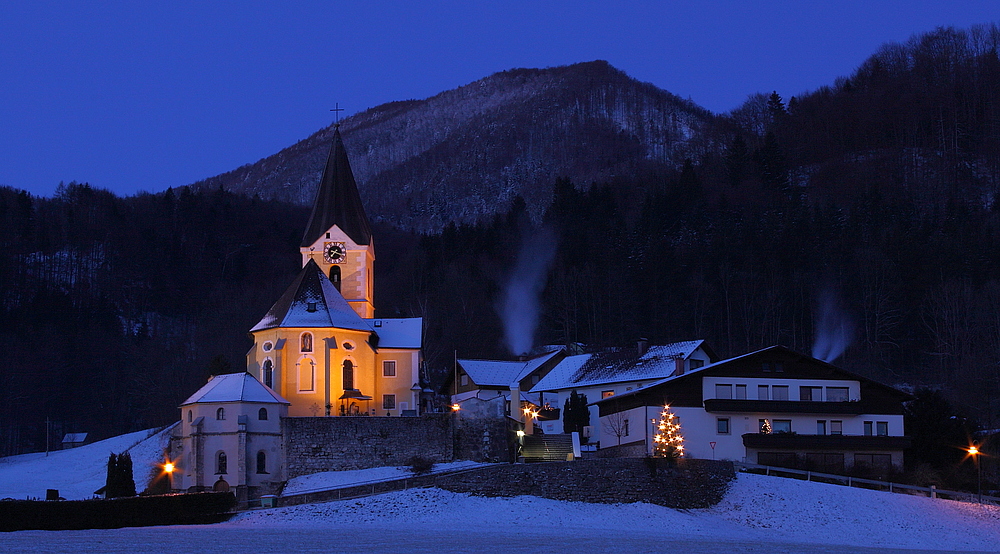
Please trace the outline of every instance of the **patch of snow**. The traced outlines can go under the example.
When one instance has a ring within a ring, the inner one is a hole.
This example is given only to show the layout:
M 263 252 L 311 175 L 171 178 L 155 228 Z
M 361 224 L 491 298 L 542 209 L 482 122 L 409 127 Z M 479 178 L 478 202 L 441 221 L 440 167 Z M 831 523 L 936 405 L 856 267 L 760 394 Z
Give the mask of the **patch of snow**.
M 106 471 L 109 454 L 129 451 L 133 462 L 133 475 L 138 492 L 144 489 L 152 472 L 163 460 L 163 451 L 168 441 L 171 425 L 161 431 L 151 429 L 127 434 L 68 450 L 51 451 L 47 457 L 44 452 L 0 458 L 0 498 L 24 499 L 29 498 L 45 498 L 46 489 L 57 489 L 61 497 L 72 500 L 93 498 L 95 491 L 106 485 Z
M 414 476 L 408 467 L 380 467 L 361 470 L 333 471 L 321 472 L 294 478 L 289 480 L 282 492 L 284 496 L 309 492 L 327 490 L 359 484 L 399 479 Z M 432 473 L 437 473 L 484 466 L 485 464 L 469 461 L 459 461 L 447 463 L 439 463 L 434 465 Z

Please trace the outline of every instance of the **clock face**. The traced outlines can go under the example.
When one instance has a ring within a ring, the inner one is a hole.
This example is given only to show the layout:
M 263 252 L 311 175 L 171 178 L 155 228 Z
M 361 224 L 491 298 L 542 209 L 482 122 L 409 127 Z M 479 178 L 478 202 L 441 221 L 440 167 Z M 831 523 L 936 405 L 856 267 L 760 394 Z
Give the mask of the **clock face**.
M 323 253 L 324 259 L 327 263 L 333 263 L 337 264 L 346 262 L 346 248 L 344 243 L 340 242 L 325 242 Z

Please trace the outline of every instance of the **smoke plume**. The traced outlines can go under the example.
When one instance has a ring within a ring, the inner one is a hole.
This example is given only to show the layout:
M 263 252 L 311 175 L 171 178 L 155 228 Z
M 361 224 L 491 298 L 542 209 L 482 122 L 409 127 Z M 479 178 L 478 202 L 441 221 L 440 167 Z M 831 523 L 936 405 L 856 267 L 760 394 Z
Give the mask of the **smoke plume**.
M 526 232 L 523 236 L 522 243 L 514 269 L 503 289 L 503 295 L 498 307 L 504 327 L 506 344 L 512 354 L 517 355 L 528 353 L 532 348 L 539 317 L 539 298 L 545 286 L 548 273 L 556 252 L 556 241 L 554 233 L 547 228 L 543 228 L 537 233 Z
M 829 287 L 819 295 L 819 308 L 815 326 L 817 335 L 812 350 L 812 357 L 831 363 L 844 353 L 853 340 L 854 324 L 842 306 L 836 294 Z

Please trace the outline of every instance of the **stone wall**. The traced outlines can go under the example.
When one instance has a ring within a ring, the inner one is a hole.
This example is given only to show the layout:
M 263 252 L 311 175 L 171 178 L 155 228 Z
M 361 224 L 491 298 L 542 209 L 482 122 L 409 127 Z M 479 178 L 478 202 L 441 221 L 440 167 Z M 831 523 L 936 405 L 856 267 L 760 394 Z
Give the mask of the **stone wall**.
M 596 503 L 619 503 L 646 502 L 680 509 L 703 508 L 713 506 L 721 500 L 736 474 L 732 462 L 684 459 L 674 461 L 660 458 L 637 459 L 601 459 L 529 464 L 499 465 L 434 479 L 433 485 L 446 490 L 485 496 L 507 496 L 530 495 L 557 500 L 578 501 Z
M 463 459 L 494 462 L 512 462 L 511 445 L 514 435 L 506 418 L 465 419 L 451 413 L 439 414 L 428 414 L 418 417 L 328 417 L 284 418 L 282 422 L 285 458 L 288 478 L 324 471 L 335 471 L 406 465 L 411 456 L 419 456 L 440 463 Z

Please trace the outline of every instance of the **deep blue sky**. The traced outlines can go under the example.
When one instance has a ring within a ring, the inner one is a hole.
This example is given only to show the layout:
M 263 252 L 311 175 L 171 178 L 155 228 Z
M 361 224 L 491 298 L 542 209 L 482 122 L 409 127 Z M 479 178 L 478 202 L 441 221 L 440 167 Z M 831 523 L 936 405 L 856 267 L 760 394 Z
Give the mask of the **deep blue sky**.
M 188 184 L 270 155 L 330 123 L 335 101 L 351 114 L 388 101 L 426 97 L 513 67 L 547 67 L 603 58 L 637 79 L 650 82 L 718 113 L 735 108 L 751 93 L 776 90 L 785 98 L 829 83 L 851 72 L 882 44 L 942 26 L 966 27 L 999 19 L 996 1 L 840 0 L 836 2 L 670 1 L 403 1 L 193 2 L 0 0 L 0 183 L 48 197 L 60 181 L 82 181 L 126 195 Z

